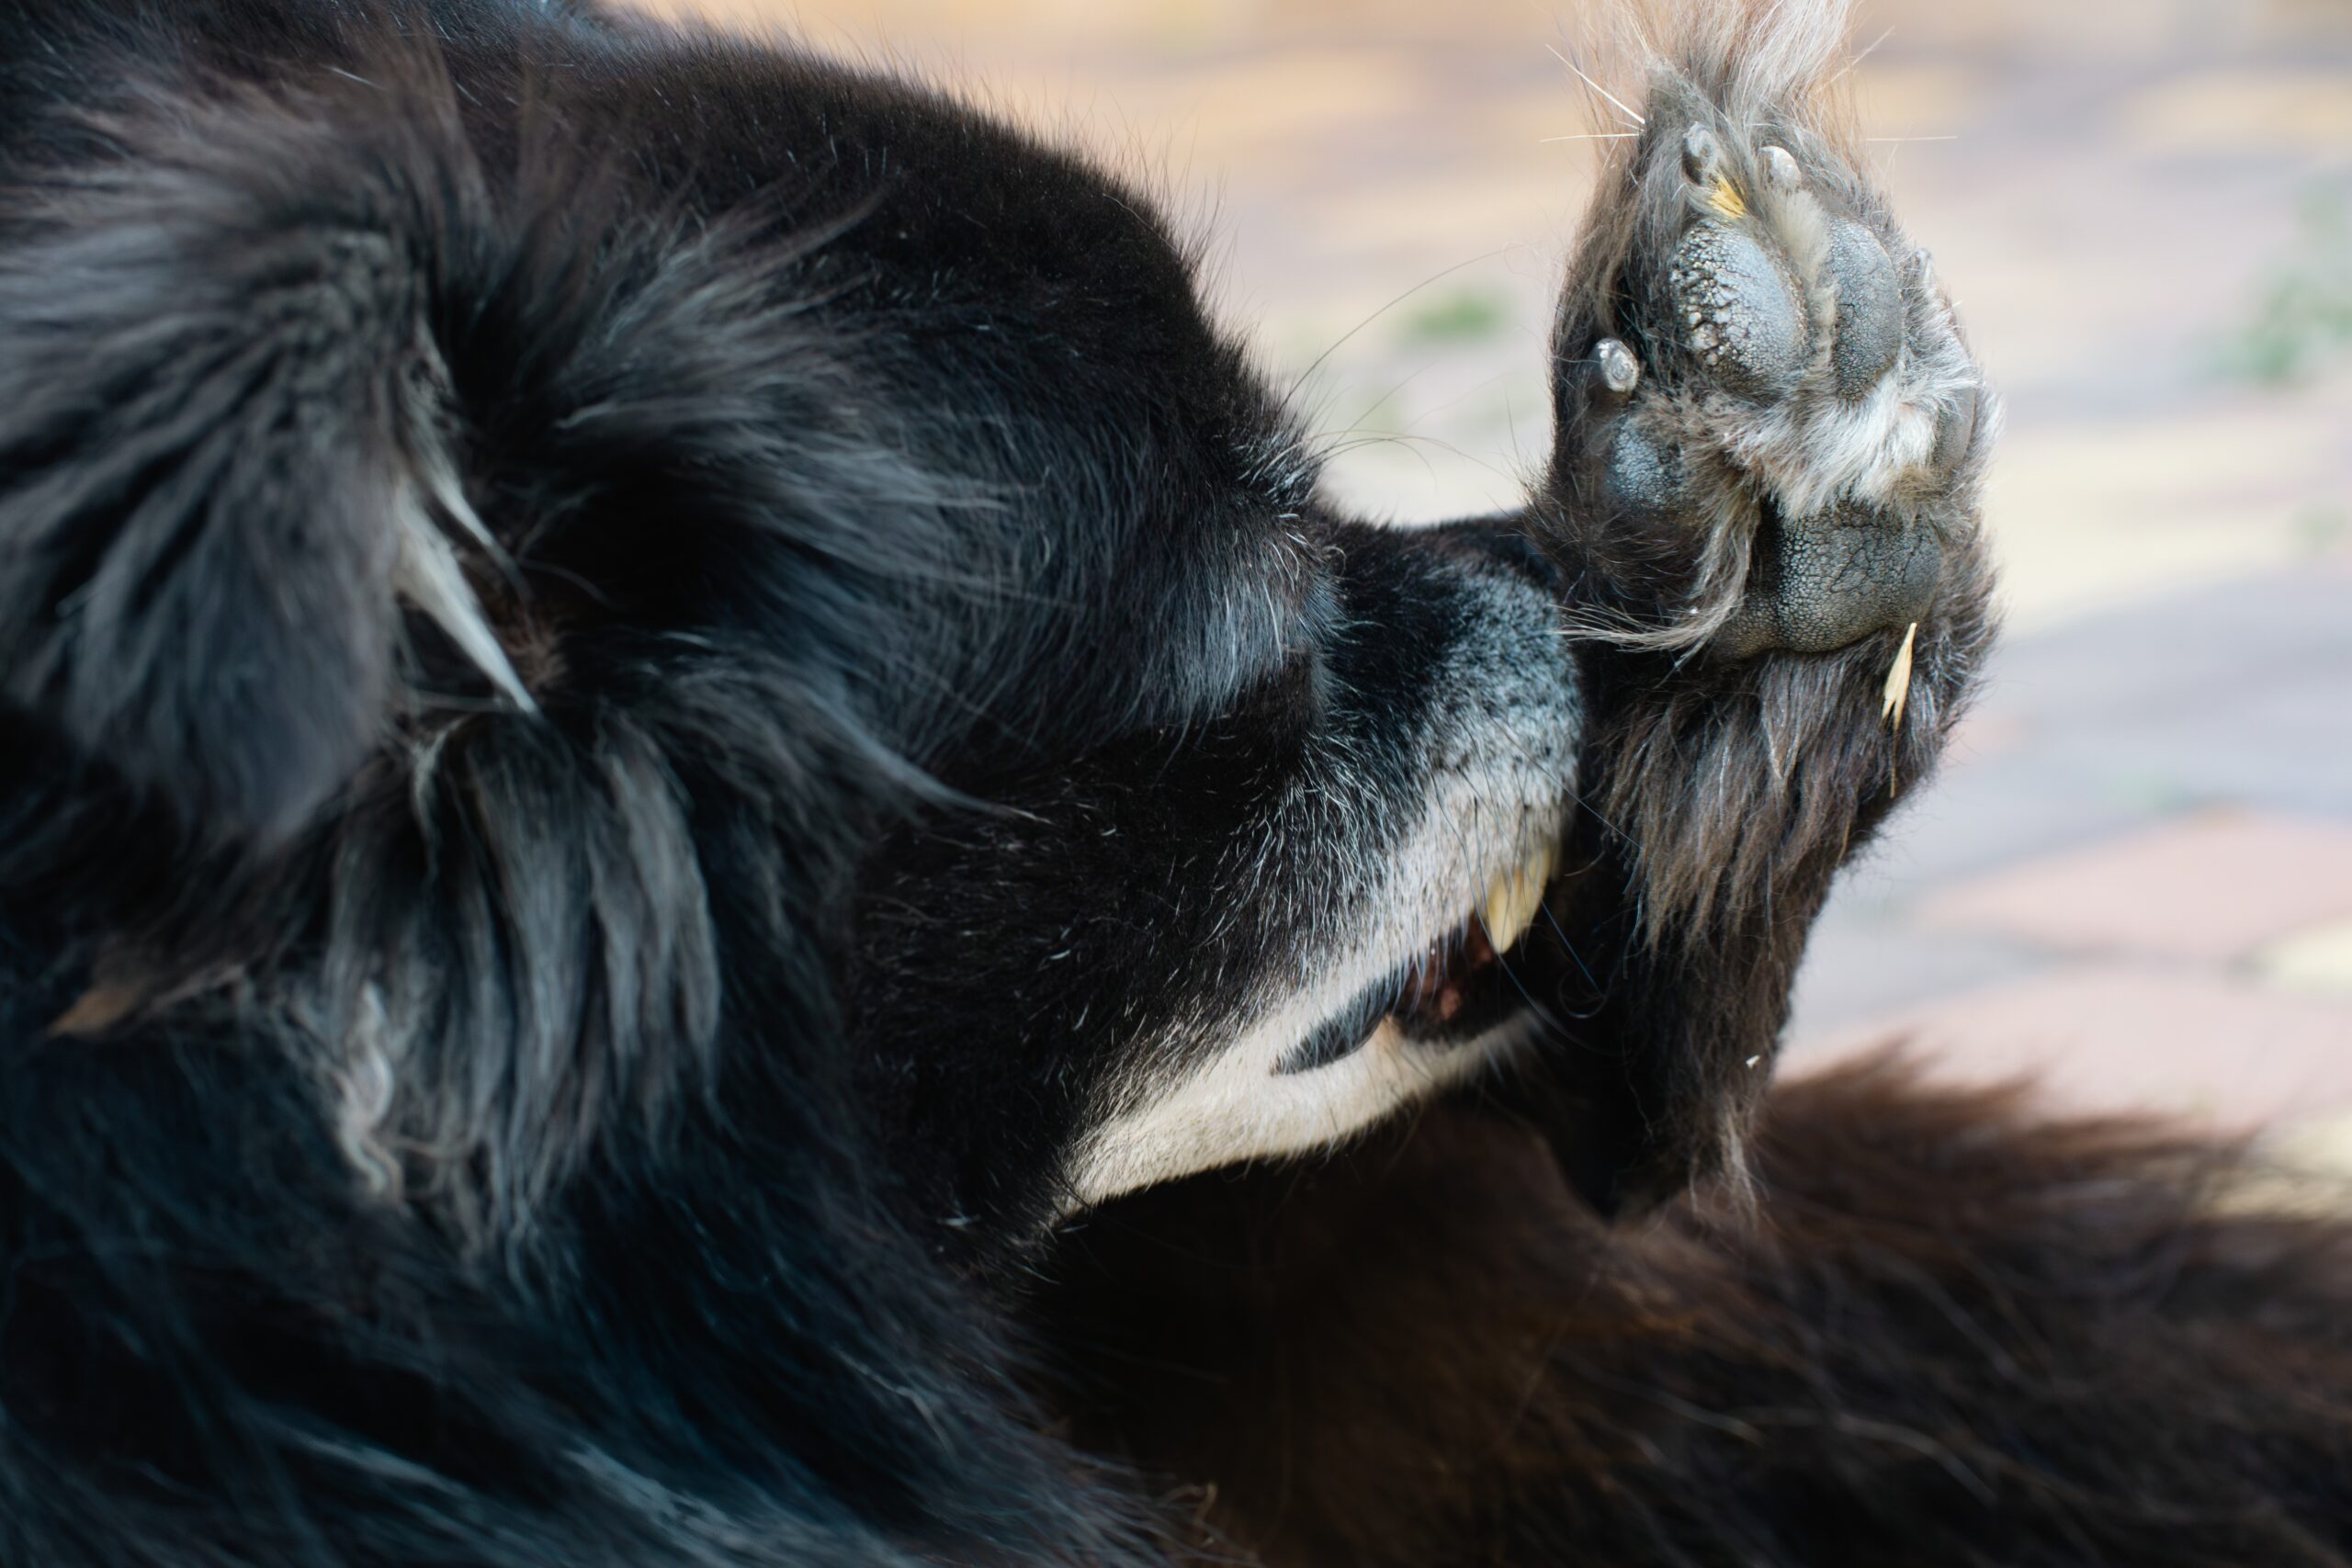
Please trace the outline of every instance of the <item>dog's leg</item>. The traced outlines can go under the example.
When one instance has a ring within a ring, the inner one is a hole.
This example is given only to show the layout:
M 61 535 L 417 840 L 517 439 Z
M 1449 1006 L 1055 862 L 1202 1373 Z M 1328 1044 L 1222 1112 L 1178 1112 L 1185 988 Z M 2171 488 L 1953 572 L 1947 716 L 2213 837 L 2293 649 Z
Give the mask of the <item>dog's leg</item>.
M 1746 1115 L 1765 1080 L 1803 942 L 1838 867 L 1930 766 L 1965 697 L 1990 633 L 1976 493 L 1997 413 L 1928 263 L 1865 179 L 1828 98 L 1845 57 L 1835 6 L 1719 6 L 1654 68 L 1637 139 L 1626 142 L 1588 220 L 1555 330 L 1559 433 L 1540 522 L 1570 578 L 1569 625 L 1585 642 L 1595 717 L 1583 758 L 1577 855 L 1551 910 L 1574 960 L 1553 966 L 1555 1031 L 1529 1092 L 1578 1182 L 1604 1202 L 1639 1201 L 1736 1158 Z

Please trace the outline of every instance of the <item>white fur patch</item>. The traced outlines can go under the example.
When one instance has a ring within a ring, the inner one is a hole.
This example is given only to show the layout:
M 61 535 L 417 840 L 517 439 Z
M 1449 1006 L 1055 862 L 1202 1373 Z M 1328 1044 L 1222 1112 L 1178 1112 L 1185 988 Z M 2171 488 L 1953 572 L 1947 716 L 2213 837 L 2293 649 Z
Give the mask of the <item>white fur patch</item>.
M 389 1027 L 380 988 L 371 983 L 361 989 L 358 1015 L 349 1032 L 347 1065 L 335 1077 L 334 1124 L 336 1139 L 370 1197 L 397 1201 L 402 1184 L 401 1162 L 384 1139 L 397 1085 L 388 1052 Z
M 1513 1032 L 1506 1028 L 1470 1041 L 1432 1047 L 1409 1042 L 1393 1021 L 1383 1021 L 1366 1043 L 1338 1063 L 1309 1072 L 1281 1074 L 1275 1064 L 1321 1021 L 1302 1010 L 1268 1021 L 1145 1109 L 1101 1128 L 1072 1174 L 1071 1209 L 1082 1208 L 1155 1184 L 1225 1165 L 1332 1147 L 1401 1107 L 1473 1076 Z

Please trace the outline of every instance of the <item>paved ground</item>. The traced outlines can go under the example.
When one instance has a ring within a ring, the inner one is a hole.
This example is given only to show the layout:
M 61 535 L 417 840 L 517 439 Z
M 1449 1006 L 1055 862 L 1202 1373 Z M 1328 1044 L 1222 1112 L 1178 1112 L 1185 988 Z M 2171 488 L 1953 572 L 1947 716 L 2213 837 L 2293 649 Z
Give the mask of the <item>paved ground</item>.
M 2352 6 L 2339 0 L 1879 0 L 1858 7 L 1856 93 L 1883 178 L 1956 295 L 2010 415 L 1989 502 L 2013 626 L 1987 700 L 1945 770 L 1832 905 L 1801 984 L 1792 1049 L 1800 1063 L 1904 1032 L 1952 1073 L 2037 1072 L 2073 1102 L 2171 1105 L 2236 1122 L 2352 1119 Z M 1512 0 L 697 0 L 704 9 L 908 62 L 1116 159 L 1218 234 L 1218 298 L 1338 444 L 1334 485 L 1358 504 L 1407 520 L 1508 501 L 1546 445 L 1543 343 L 1547 306 L 1591 169 L 1594 107 L 1550 51 L 1577 53 L 1575 8 Z
M 1818 930 L 1799 989 L 1794 1033 L 1800 1061 L 1903 1035 L 1951 1073 L 2004 1076 L 2032 1070 L 2074 1103 L 2158 1105 L 2242 1124 L 2352 1110 L 2352 560 L 2157 597 L 2013 638 L 1998 656 L 1987 698 L 1964 726 L 1943 772 L 1840 889 Z

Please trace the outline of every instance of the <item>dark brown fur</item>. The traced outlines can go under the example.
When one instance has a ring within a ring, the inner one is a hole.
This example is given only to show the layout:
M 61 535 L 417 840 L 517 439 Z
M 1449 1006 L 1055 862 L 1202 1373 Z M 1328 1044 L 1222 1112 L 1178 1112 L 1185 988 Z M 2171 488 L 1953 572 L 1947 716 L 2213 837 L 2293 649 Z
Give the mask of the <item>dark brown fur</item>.
M 1472 1106 L 1448 1107 L 1319 1169 L 1211 1177 L 1102 1213 L 1067 1243 L 1069 1285 L 1046 1316 L 1089 1354 L 1075 1404 L 1091 1436 L 1161 1475 L 1194 1509 L 1200 1546 L 1289 1564 L 2007 1564 L 2258 1565 L 2352 1563 L 2352 1235 L 2335 1223 L 2244 1205 L 2245 1156 L 2129 1121 L 2041 1121 L 2018 1091 L 1934 1089 L 1884 1060 L 1789 1085 L 1772 1096 L 1758 1132 L 1756 1208 L 1702 1195 L 1635 1227 L 1604 1229 L 1566 1195 L 1537 1142 Z

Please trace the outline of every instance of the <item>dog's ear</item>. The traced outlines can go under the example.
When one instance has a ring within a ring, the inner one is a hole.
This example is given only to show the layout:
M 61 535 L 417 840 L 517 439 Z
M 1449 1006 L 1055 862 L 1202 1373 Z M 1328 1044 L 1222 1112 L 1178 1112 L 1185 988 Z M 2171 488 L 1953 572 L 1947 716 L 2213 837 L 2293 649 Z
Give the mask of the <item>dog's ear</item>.
M 474 524 L 454 479 L 431 324 L 435 280 L 479 196 L 451 117 L 380 104 L 358 120 L 320 107 L 218 101 L 174 107 L 164 125 L 79 127 L 28 189 L 40 192 L 0 241 L 0 694 L 208 837 L 271 840 L 299 829 L 349 776 L 385 730 L 404 609 L 423 610 L 514 701 L 523 694 L 459 569 L 458 548 Z

